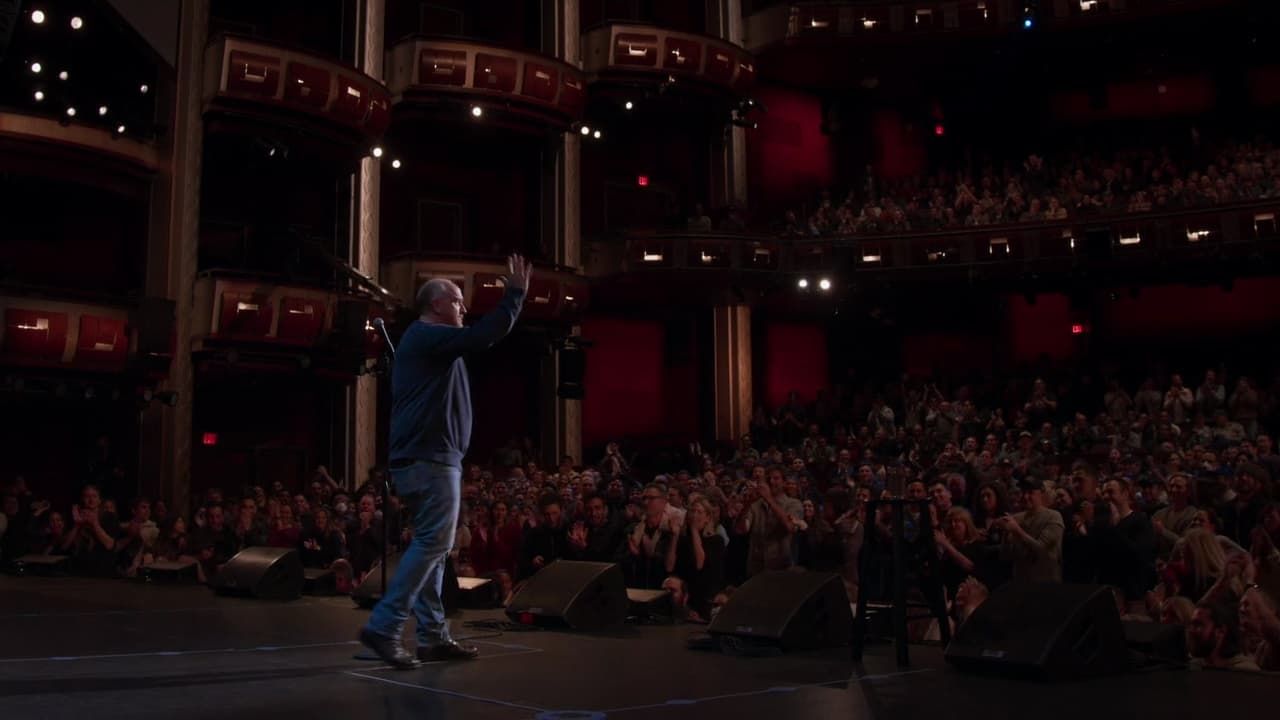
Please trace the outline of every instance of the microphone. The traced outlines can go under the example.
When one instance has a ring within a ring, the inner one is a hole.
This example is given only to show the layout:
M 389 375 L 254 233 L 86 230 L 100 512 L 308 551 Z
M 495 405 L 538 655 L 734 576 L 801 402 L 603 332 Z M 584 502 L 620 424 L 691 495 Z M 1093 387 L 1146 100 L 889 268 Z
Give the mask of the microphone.
M 389 353 L 394 356 L 395 352 L 395 347 L 387 331 L 384 319 L 380 317 L 374 317 L 371 324 L 379 330 L 386 344 Z

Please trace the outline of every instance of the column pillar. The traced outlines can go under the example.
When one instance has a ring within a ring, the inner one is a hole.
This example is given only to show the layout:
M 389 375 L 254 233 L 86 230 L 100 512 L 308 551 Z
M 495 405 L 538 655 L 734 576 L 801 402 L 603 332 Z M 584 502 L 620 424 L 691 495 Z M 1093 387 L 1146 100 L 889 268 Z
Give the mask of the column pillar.
M 193 507 L 190 493 L 194 384 L 191 345 L 194 304 L 193 289 L 197 266 L 203 142 L 202 93 L 204 74 L 204 51 L 207 43 L 211 0 L 188 0 L 181 5 L 173 100 L 172 129 L 162 150 L 167 161 L 152 190 L 145 282 L 146 295 L 174 301 L 174 352 L 167 377 L 159 389 L 177 393 L 176 406 L 151 402 L 140 412 L 139 483 L 143 493 L 167 501 L 170 511 L 188 515 Z
M 751 308 L 746 305 L 717 306 L 713 311 L 713 343 L 715 428 L 717 440 L 734 441 L 749 430 L 753 405 L 752 389 Z
M 580 273 L 582 265 L 582 253 L 580 221 L 581 167 L 581 139 L 575 132 L 567 132 L 552 140 L 548 147 L 548 160 L 543 173 L 543 196 L 551 202 L 543 203 L 543 246 L 557 265 Z M 570 455 L 579 463 L 583 462 L 581 400 L 560 398 L 557 393 L 560 367 L 559 355 L 553 352 L 543 362 L 540 393 L 540 424 L 543 461 L 555 465 L 563 455 Z M 581 67 L 580 0 L 564 0 L 547 4 L 545 51 L 576 67 Z M 576 335 L 581 328 L 574 326 L 570 333 Z
M 366 156 L 361 162 L 355 182 L 355 236 L 352 240 L 356 268 L 377 282 L 379 276 L 380 256 L 380 195 L 381 165 L 378 159 Z M 351 434 L 349 439 L 351 450 L 348 482 L 352 488 L 359 487 L 367 478 L 370 469 L 377 465 L 378 376 L 362 375 L 357 378 L 348 405 L 352 413 L 349 423 Z M 356 57 L 362 71 L 377 80 L 383 80 L 385 22 L 385 0 L 363 0 L 358 25 L 358 47 L 364 51 Z
M 733 205 L 744 210 L 748 200 L 747 193 L 746 128 L 729 126 L 724 137 L 713 144 L 712 152 L 712 173 L 711 204 L 719 206 Z M 707 32 L 737 45 L 744 43 L 741 0 L 707 0 Z

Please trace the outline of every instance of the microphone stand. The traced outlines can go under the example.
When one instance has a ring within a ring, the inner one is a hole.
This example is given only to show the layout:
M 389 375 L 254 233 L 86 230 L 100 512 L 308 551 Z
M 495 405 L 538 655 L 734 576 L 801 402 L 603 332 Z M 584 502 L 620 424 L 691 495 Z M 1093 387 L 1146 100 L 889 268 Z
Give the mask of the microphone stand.
M 385 597 L 387 589 L 387 560 L 389 541 L 390 517 L 390 505 L 389 501 L 391 484 L 391 478 L 389 468 L 381 487 L 383 514 L 383 534 L 381 550 L 380 597 Z M 388 333 L 382 318 L 375 318 L 374 324 L 380 331 L 386 347 L 382 357 L 383 365 L 382 373 L 389 373 L 392 367 L 395 355 L 395 347 Z

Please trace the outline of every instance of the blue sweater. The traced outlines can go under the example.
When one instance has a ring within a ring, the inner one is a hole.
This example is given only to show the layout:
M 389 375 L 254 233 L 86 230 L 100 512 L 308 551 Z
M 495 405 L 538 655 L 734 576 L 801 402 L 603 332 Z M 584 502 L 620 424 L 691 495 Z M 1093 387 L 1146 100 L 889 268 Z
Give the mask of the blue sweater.
M 396 352 L 391 378 L 392 404 L 389 444 L 389 461 L 424 460 L 459 468 L 468 449 L 472 427 L 472 408 L 467 370 L 462 355 L 489 348 L 510 332 L 520 312 L 525 294 L 525 290 L 508 287 L 498 307 L 470 327 L 459 327 L 415 321 L 404 333 Z

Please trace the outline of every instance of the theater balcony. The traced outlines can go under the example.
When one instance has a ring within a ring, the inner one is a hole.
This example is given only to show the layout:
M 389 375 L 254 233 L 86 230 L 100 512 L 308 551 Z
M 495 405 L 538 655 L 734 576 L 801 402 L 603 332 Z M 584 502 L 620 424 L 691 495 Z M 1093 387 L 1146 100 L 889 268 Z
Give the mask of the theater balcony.
M 775 46 L 812 46 L 851 44 L 864 48 L 869 46 L 911 44 L 927 36 L 932 43 L 940 37 L 975 37 L 1013 34 L 1028 31 L 1053 31 L 1149 20 L 1154 17 L 1186 13 L 1238 4 L 1235 0 L 1048 0 L 1031 4 L 1010 0 L 872 0 L 853 2 L 792 2 L 770 3 L 745 19 L 748 48 L 758 53 Z
M 1172 278 L 1194 283 L 1225 284 L 1235 278 L 1270 272 L 1280 265 L 1280 201 L 1267 201 L 1173 212 L 1090 218 L 1057 223 L 992 226 L 942 232 L 858 237 L 791 238 L 689 233 L 629 235 L 624 245 L 597 242 L 588 248 L 586 268 L 596 287 L 595 304 L 607 304 L 615 297 L 632 297 L 634 288 L 661 285 L 668 291 L 715 293 L 729 288 L 742 294 L 798 285 L 802 279 L 817 295 L 821 278 L 828 278 L 839 290 L 985 284 L 1015 289 L 1032 284 L 1038 287 L 1068 286 L 1080 282 L 1140 285 Z
M 356 287 L 354 283 L 305 283 L 278 276 L 234 270 L 211 270 L 200 273 L 195 283 L 192 350 L 198 369 L 258 372 L 287 372 L 308 371 L 318 376 L 349 380 L 367 371 L 384 350 L 373 319 L 392 315 L 385 297 L 370 283 L 365 287 Z
M 638 91 L 650 99 L 667 95 L 683 99 L 712 98 L 733 104 L 747 95 L 755 83 L 756 67 L 753 55 L 741 47 L 717 37 L 640 24 L 608 23 L 589 30 L 583 35 L 583 61 L 593 97 L 598 94 L 634 97 Z
M 401 40 L 389 49 L 387 76 L 397 117 L 437 120 L 452 124 L 483 118 L 486 123 L 535 132 L 566 130 L 582 119 L 585 103 L 584 74 L 575 67 L 552 57 L 473 40 L 412 35 Z
M 77 179 L 101 186 L 123 183 L 126 178 L 148 180 L 164 162 L 155 141 L 159 130 L 168 123 L 167 112 L 157 112 L 158 100 L 168 95 L 173 83 L 172 70 L 108 3 L 91 0 L 72 0 L 56 4 L 8 3 L 9 15 L 0 7 L 0 171 Z
M 505 258 L 485 255 L 458 253 L 403 253 L 384 262 L 382 275 L 388 288 L 405 308 L 413 308 L 417 289 L 430 278 L 446 278 L 456 283 L 462 291 L 469 314 L 480 316 L 494 308 L 504 293 L 503 279 L 507 272 Z M 569 327 L 580 321 L 590 301 L 591 291 L 589 280 L 567 268 L 538 265 L 535 270 L 521 316 L 521 322 L 546 327 Z
M 0 365 L 21 376 L 118 376 L 123 375 L 144 385 L 167 374 L 173 346 L 173 304 L 163 300 L 122 301 L 114 297 L 99 297 L 86 293 L 50 293 L 10 287 L 0 289 Z
M 295 146 L 313 147 L 321 154 L 363 155 L 388 128 L 391 117 L 391 98 L 386 86 L 349 65 L 300 48 L 258 38 L 222 34 L 212 39 L 206 50 L 206 73 L 203 94 L 207 132 L 263 136 Z

